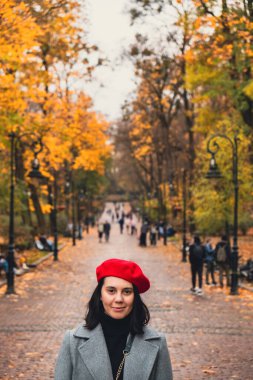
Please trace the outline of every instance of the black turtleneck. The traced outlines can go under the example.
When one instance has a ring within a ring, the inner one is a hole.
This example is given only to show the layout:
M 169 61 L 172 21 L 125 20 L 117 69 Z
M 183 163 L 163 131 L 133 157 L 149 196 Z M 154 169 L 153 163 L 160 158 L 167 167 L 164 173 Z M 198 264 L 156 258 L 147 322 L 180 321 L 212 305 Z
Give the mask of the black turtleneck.
M 100 317 L 100 321 L 103 331 L 112 367 L 113 377 L 115 379 L 120 364 L 123 358 L 123 351 L 126 345 L 127 337 L 130 331 L 130 315 L 122 319 L 115 319 L 103 313 Z M 122 380 L 123 378 L 123 369 L 119 379 Z

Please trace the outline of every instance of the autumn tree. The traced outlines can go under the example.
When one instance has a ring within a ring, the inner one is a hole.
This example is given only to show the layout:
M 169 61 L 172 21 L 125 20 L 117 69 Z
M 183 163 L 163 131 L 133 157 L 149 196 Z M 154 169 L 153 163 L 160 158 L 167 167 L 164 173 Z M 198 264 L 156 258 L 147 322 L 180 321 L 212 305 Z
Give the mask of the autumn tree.
M 216 225 L 218 231 L 228 218 L 229 202 L 231 203 L 233 198 L 229 191 L 229 182 L 224 182 L 223 193 L 219 194 L 216 188 L 216 196 L 224 196 L 216 210 L 217 216 L 223 222 L 214 224 L 212 221 L 215 213 L 211 215 L 213 209 L 211 205 L 207 210 L 202 208 L 208 204 L 206 188 L 210 185 L 202 179 L 200 169 L 205 171 L 206 144 L 210 134 L 221 131 L 231 137 L 235 133 L 240 132 L 240 137 L 243 148 L 240 152 L 242 159 L 247 163 L 241 181 L 241 211 L 240 218 L 243 225 L 243 219 L 251 220 L 245 209 L 250 200 L 251 192 L 248 192 L 251 183 L 250 176 L 252 169 L 249 159 L 252 155 L 252 132 L 252 85 L 252 1 L 241 2 L 213 1 L 192 1 L 188 2 L 180 1 L 154 0 L 131 2 L 136 5 L 131 11 L 132 17 L 135 21 L 142 17 L 153 16 L 165 11 L 168 6 L 175 10 L 178 17 L 176 24 L 180 29 L 175 33 L 168 33 L 176 43 L 177 47 L 175 56 L 181 68 L 182 81 L 181 92 L 181 101 L 184 111 L 185 121 L 189 134 L 189 154 L 191 186 L 194 201 L 198 206 L 194 213 L 198 221 L 198 226 L 208 228 Z M 222 159 L 224 168 L 228 165 L 228 155 Z M 195 162 L 195 152 L 197 152 L 197 159 Z
M 1 45 L 0 60 L 0 78 L 1 84 L 0 97 L 1 139 L 3 151 L 8 150 L 8 131 L 15 131 L 18 137 L 32 133 L 42 137 L 45 148 L 40 157 L 42 173 L 52 180 L 51 169 L 61 172 L 66 161 L 72 162 L 72 151 L 76 151 L 74 170 L 82 167 L 86 171 L 96 171 L 102 174 L 105 161 L 109 154 L 106 132 L 108 125 L 103 118 L 93 112 L 91 99 L 73 86 L 73 82 L 84 78 L 91 73 L 93 67 L 89 64 L 88 57 L 90 52 L 96 48 L 87 44 L 84 30 L 78 21 L 80 6 L 78 2 L 72 0 L 60 1 L 48 0 L 28 1 L 16 1 L 2 1 L 0 8 L 1 15 L 0 20 L 1 25 L 0 38 Z M 41 198 L 38 197 L 38 188 L 29 183 L 33 204 L 29 206 L 35 209 L 39 224 L 43 230 L 45 226 L 44 213 L 50 212 L 48 201 L 49 188 L 41 188 Z M 25 174 L 29 168 L 32 155 L 26 148 L 25 144 L 17 144 L 16 149 L 16 177 L 19 183 L 28 183 L 28 179 Z M 9 163 L 5 162 L 3 169 Z
M 135 159 L 135 165 L 142 183 L 144 191 L 152 197 L 158 196 L 159 200 L 159 204 L 163 211 L 164 218 L 167 218 L 165 210 L 170 206 L 168 200 L 168 186 L 172 184 L 174 174 L 176 167 L 176 158 L 178 154 L 182 149 L 182 140 L 180 135 L 185 134 L 182 127 L 181 132 L 175 128 L 175 121 L 179 112 L 179 89 L 181 81 L 178 66 L 174 59 L 157 53 L 152 49 L 148 47 L 147 40 L 142 36 L 138 34 L 136 44 L 131 47 L 131 56 L 136 68 L 136 74 L 140 79 L 135 99 L 128 105 L 127 112 L 124 111 L 123 122 L 128 120 L 129 130 L 130 148 L 131 154 Z
M 252 168 L 250 161 L 252 149 L 252 132 L 251 119 L 252 109 L 250 93 L 246 94 L 251 80 L 252 54 L 250 10 L 248 1 L 243 3 L 234 2 L 229 4 L 224 0 L 219 7 L 218 2 L 211 2 L 195 1 L 196 11 L 196 18 L 194 26 L 194 35 L 191 48 L 187 53 L 188 75 L 188 86 L 194 94 L 195 114 L 195 130 L 205 138 L 198 152 L 198 161 L 200 165 L 206 146 L 207 140 L 212 133 L 223 132 L 232 138 L 234 133 L 240 133 L 240 144 L 243 148 L 239 151 L 239 158 L 244 164 L 240 178 L 240 225 L 244 230 L 246 224 L 250 227 L 251 219 L 249 210 L 252 196 L 250 189 Z M 228 170 L 230 181 L 224 182 L 221 189 L 213 188 L 211 202 L 216 204 L 217 208 L 213 214 L 213 207 L 206 208 L 207 200 L 203 186 L 211 186 L 199 177 L 194 188 L 195 197 L 198 204 L 196 215 L 200 226 L 204 227 L 202 215 L 206 218 L 205 228 L 215 226 L 218 232 L 226 222 L 233 222 L 230 217 L 233 203 L 233 194 L 231 194 L 231 170 Z M 229 145 L 224 144 L 224 148 L 227 152 L 222 158 L 222 166 L 225 172 L 231 158 Z M 216 224 L 210 222 L 216 217 Z M 220 198 L 220 203 L 216 201 Z

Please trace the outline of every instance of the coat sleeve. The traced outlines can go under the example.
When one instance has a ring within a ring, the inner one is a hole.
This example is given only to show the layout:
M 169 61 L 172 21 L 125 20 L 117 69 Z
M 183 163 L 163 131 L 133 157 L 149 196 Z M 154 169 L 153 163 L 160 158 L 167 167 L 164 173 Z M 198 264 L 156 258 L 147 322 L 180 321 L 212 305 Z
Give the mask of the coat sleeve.
M 57 380 L 71 380 L 72 378 L 73 366 L 71 358 L 70 345 L 70 331 L 67 331 L 64 337 L 64 339 L 60 349 L 56 363 L 55 371 L 55 375 L 54 379 Z
M 155 380 L 173 380 L 173 378 L 171 362 L 169 353 L 165 336 L 162 335 L 161 340 L 161 344 L 157 359 L 157 361 L 152 374 L 151 378 Z

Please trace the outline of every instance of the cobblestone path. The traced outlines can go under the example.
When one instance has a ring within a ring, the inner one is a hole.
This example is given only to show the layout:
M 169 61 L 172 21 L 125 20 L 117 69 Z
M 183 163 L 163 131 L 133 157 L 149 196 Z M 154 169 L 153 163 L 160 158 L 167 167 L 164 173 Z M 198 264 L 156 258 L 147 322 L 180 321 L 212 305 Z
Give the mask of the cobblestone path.
M 4 296 L 4 288 L 0 288 L 0 380 L 14 379 L 39 380 L 53 379 L 54 363 L 65 329 L 74 327 L 82 321 L 85 311 L 85 306 L 95 285 L 95 267 L 107 258 L 117 257 L 137 261 L 151 280 L 152 289 L 142 297 L 150 308 L 152 318 L 151 325 L 166 334 L 172 361 L 175 380 L 200 380 L 204 379 L 227 380 L 253 380 L 253 356 L 252 352 L 253 332 L 253 296 L 245 291 L 238 296 L 229 296 L 228 291 L 217 288 L 205 288 L 204 296 L 200 297 L 189 294 L 190 276 L 188 263 L 181 263 L 181 255 L 174 243 L 168 243 L 167 247 L 144 248 L 138 247 L 137 237 L 119 234 L 118 225 L 113 225 L 110 243 L 98 243 L 95 231 L 88 235 L 73 248 L 69 246 L 59 253 L 59 263 L 50 259 L 26 275 L 16 279 L 16 296 Z

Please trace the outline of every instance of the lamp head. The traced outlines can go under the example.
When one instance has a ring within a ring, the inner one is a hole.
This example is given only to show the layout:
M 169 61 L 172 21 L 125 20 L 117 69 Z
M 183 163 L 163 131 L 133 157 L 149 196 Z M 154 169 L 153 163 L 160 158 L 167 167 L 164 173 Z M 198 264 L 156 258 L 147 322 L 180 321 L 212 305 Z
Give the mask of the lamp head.
M 33 159 L 32 164 L 32 169 L 27 176 L 33 180 L 37 180 L 42 184 L 48 183 L 47 182 L 47 177 L 46 177 L 41 173 L 39 169 L 40 167 L 39 161 L 36 156 L 36 158 Z
M 209 170 L 205 176 L 205 178 L 210 179 L 219 178 L 223 178 L 223 176 L 220 171 L 215 159 L 215 157 L 213 154 L 210 162 Z

